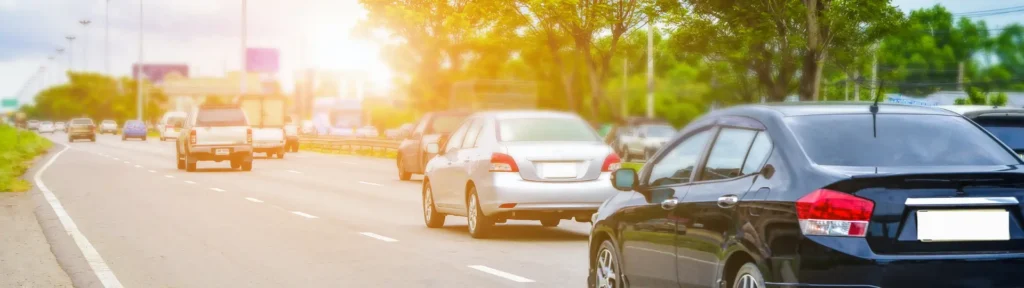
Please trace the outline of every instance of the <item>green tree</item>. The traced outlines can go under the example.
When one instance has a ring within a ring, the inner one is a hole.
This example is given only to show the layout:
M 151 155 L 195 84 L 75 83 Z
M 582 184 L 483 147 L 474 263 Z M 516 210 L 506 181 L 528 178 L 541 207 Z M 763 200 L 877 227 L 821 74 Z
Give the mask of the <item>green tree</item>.
M 116 79 L 96 73 L 72 73 L 68 74 L 70 82 L 59 85 L 49 87 L 39 92 L 35 97 L 35 105 L 31 108 L 33 117 L 57 120 L 64 120 L 77 117 L 86 117 L 98 120 L 109 119 L 121 122 L 130 119 L 135 119 L 137 112 L 136 81 L 128 78 Z M 148 84 L 144 85 L 145 93 L 143 112 L 147 120 L 154 121 L 162 115 L 163 111 L 162 107 L 168 99 L 162 91 Z

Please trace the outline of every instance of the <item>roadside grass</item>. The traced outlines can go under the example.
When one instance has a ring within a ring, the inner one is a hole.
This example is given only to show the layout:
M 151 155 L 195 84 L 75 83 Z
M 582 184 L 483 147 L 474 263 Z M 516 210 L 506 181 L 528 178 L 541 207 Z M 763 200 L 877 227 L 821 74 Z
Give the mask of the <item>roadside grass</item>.
M 32 187 L 30 183 L 20 178 L 31 165 L 31 160 L 38 155 L 46 152 L 52 145 L 50 141 L 30 131 L 23 131 L 7 125 L 0 125 L 0 192 L 23 192 L 28 190 Z
M 632 168 L 637 171 L 638 171 L 643 167 L 644 163 L 640 162 L 623 162 L 621 165 L 622 168 Z

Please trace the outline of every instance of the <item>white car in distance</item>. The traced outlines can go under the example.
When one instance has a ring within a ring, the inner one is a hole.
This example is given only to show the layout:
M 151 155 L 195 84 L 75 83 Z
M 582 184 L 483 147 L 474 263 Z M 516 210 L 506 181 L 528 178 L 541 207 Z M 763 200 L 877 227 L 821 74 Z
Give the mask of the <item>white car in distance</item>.
M 38 130 L 39 133 L 50 133 L 50 134 L 54 133 L 56 129 L 55 128 L 54 123 L 50 121 L 43 121 L 39 123 Z
M 428 153 L 439 153 L 428 162 L 422 190 L 424 220 L 427 227 L 434 228 L 443 226 L 446 215 L 466 216 L 470 235 L 475 238 L 485 237 L 495 224 L 511 220 L 539 220 L 544 227 L 556 226 L 564 219 L 574 219 L 578 222 L 589 222 L 591 216 L 605 200 L 617 193 L 610 183 L 610 173 L 620 167 L 620 159 L 587 122 L 575 114 L 543 111 L 478 112 L 462 122 L 461 126 L 439 144 L 427 144 Z

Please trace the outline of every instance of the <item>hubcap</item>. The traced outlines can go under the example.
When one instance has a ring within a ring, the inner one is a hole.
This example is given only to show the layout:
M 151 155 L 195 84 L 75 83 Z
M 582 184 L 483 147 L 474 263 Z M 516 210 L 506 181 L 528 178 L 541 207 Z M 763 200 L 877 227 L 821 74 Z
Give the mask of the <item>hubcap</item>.
M 477 210 L 476 199 L 476 195 L 471 195 L 468 205 L 469 206 L 468 219 L 469 231 L 475 231 L 476 226 L 477 222 L 476 216 Z
M 757 280 L 751 275 L 749 274 L 745 274 L 740 277 L 738 283 L 736 283 L 735 287 L 740 288 L 761 288 L 757 282 Z
M 617 283 L 617 269 L 614 257 L 615 257 L 609 249 L 601 249 L 598 255 L 598 261 L 595 273 L 597 274 L 597 283 L 599 288 L 615 288 Z
M 431 217 L 430 218 L 432 211 L 432 194 L 431 190 L 428 186 L 425 192 L 423 203 L 424 201 L 424 215 L 425 219 L 429 222 Z

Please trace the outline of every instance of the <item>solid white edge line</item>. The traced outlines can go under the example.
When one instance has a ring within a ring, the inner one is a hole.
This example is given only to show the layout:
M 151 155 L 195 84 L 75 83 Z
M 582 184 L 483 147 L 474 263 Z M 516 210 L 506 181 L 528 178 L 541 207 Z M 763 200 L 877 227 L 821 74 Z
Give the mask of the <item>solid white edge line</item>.
M 319 217 L 313 215 L 298 211 L 292 211 L 293 214 L 307 218 L 314 219 Z
M 384 186 L 381 184 L 375 183 L 363 181 L 358 181 L 359 183 L 368 185 L 377 186 Z
M 210 190 L 218 192 L 225 192 L 225 190 L 218 188 L 210 188 Z
M 250 197 L 245 197 L 246 200 L 257 203 L 262 203 L 265 201 L 262 201 L 262 200 Z
M 510 280 L 515 282 L 524 283 L 531 283 L 536 281 L 530 279 L 499 270 L 485 266 L 481 265 L 468 265 L 468 267 L 474 269 L 490 274 Z
M 55 213 L 67 234 L 70 235 L 88 263 L 91 269 L 104 287 L 111 288 L 124 287 L 117 278 L 98 252 L 81 232 L 76 225 L 55 195 L 47 188 L 41 177 L 47 168 L 52 165 L 57 158 L 63 153 L 68 150 L 69 145 L 61 144 L 66 147 L 49 159 L 34 175 L 34 181 Z
M 377 234 L 370 232 L 360 232 L 359 234 L 372 238 L 386 242 L 398 242 L 398 240 L 388 237 Z

